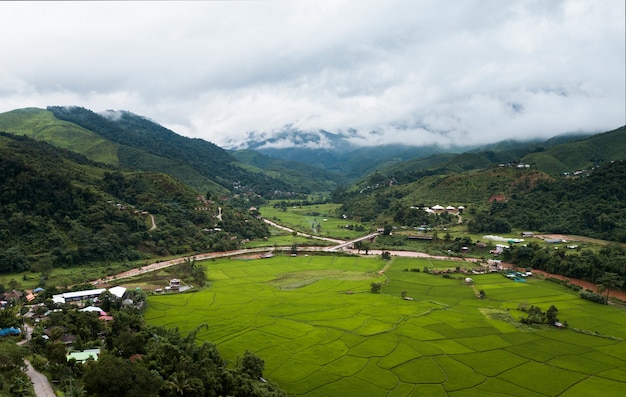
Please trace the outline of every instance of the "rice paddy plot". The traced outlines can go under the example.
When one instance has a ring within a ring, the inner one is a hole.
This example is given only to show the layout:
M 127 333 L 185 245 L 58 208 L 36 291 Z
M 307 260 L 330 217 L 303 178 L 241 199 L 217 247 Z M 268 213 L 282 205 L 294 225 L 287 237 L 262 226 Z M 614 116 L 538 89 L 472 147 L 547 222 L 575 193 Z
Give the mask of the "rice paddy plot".
M 486 291 L 486 299 L 478 299 L 470 286 L 464 285 L 461 274 L 449 278 L 405 269 L 429 267 L 455 268 L 457 262 L 435 262 L 422 259 L 394 258 L 390 263 L 377 257 L 277 256 L 273 258 L 242 261 L 225 259 L 207 262 L 210 287 L 193 293 L 150 296 L 145 317 L 148 323 L 192 331 L 202 324 L 209 324 L 198 332 L 197 338 L 215 343 L 226 360 L 234 363 L 247 349 L 257 354 L 265 361 L 265 378 L 277 383 L 291 396 L 470 396 L 587 396 L 595 387 L 605 396 L 621 396 L 626 386 L 626 315 L 623 309 L 595 304 L 578 298 L 576 294 L 560 285 L 540 280 L 515 283 L 499 275 L 472 275 L 475 289 Z M 526 313 L 517 309 L 521 304 L 538 306 L 544 310 L 553 304 L 559 308 L 558 317 L 570 323 L 570 329 L 525 326 L 517 320 Z M 380 293 L 370 293 L 370 285 L 374 280 L 385 283 Z M 400 295 L 404 291 L 412 300 L 404 300 Z M 377 272 L 389 264 L 384 276 Z

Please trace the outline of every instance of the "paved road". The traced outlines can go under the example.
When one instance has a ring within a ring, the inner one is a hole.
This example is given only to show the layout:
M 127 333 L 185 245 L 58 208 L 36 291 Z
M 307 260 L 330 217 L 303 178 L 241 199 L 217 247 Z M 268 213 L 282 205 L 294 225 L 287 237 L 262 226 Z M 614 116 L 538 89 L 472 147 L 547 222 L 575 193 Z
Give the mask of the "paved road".
M 32 382 L 35 394 L 38 397 L 56 397 L 56 396 L 46 376 L 37 371 L 33 368 L 31 364 L 28 360 L 24 360 L 27 366 L 26 374 L 28 375 Z M 26 337 L 27 338 L 17 343 L 20 345 L 27 343 L 31 339 L 32 333 L 32 328 L 26 324 L 25 326 Z
M 27 364 L 27 369 L 26 373 L 32 381 L 35 394 L 38 397 L 56 397 L 56 396 L 46 376 L 42 374 L 34 369 L 29 361 L 25 359 L 25 363 Z

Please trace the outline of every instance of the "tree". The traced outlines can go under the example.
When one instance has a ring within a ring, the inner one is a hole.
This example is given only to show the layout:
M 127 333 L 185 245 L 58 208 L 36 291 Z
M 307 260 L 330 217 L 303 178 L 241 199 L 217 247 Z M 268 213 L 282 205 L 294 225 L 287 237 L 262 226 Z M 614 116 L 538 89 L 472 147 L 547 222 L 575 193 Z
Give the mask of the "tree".
M 167 395 L 178 396 L 196 396 L 200 397 L 204 395 L 205 389 L 201 380 L 193 377 L 188 377 L 184 371 L 180 371 L 172 374 L 162 385 L 162 390 L 166 391 Z
M 620 287 L 624 284 L 624 280 L 620 278 L 618 274 L 610 272 L 606 272 L 595 281 L 604 288 L 602 289 L 606 290 L 606 304 L 608 304 L 609 294 L 611 288 Z
M 371 291 L 372 293 L 376 293 L 380 292 L 380 291 L 382 287 L 382 283 L 378 282 L 373 282 L 369 285 L 371 286 Z
M 549 309 L 546 312 L 546 321 L 549 325 L 553 325 L 559 321 L 557 317 L 558 309 L 553 305 L 551 305 Z
M 16 280 L 12 278 L 9 282 L 8 285 L 11 290 L 16 290 L 20 288 L 20 283 Z
M 240 371 L 248 375 L 253 379 L 257 380 L 263 376 L 264 364 L 264 360 L 250 352 L 246 350 L 242 359 L 240 363 Z
M 51 363 L 60 364 L 65 364 L 67 360 L 66 357 L 67 352 L 64 343 L 59 341 L 55 341 L 46 345 L 46 356 Z
M 383 235 L 387 236 L 391 235 L 393 229 L 391 225 L 385 225 L 383 229 Z
M 17 316 L 19 308 L 18 306 L 9 306 L 0 311 L 0 329 L 5 328 L 17 327 L 21 324 L 21 319 Z
M 23 359 L 25 355 L 25 352 L 22 347 L 17 345 L 11 341 L 2 341 L 0 344 L 0 372 L 9 371 L 16 369 L 25 370 L 26 366 Z
M 89 395 L 96 395 L 102 397 L 133 396 L 157 396 L 157 391 L 161 385 L 161 381 L 150 371 L 144 367 L 138 364 L 131 364 L 130 361 L 107 354 L 103 354 L 97 361 L 88 364 L 86 369 L 84 378 L 85 382 L 85 387 Z
M 390 260 L 391 258 L 391 253 L 388 251 L 383 251 L 381 255 L 381 258 L 384 260 Z
M 371 244 L 368 242 L 363 242 L 362 244 L 362 248 L 365 252 L 365 253 L 367 256 L 370 249 L 371 251 Z

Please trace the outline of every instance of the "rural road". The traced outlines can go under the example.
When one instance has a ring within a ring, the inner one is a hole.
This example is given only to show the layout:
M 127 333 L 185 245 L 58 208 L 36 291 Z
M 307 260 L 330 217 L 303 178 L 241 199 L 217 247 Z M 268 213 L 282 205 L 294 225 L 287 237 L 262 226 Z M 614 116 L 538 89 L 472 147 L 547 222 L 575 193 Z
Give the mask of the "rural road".
M 34 369 L 29 361 L 25 359 L 25 361 L 27 368 L 26 374 L 30 379 L 33 385 L 34 392 L 37 397 L 56 397 L 56 396 L 46 376 L 42 374 Z M 26 333 L 26 339 L 25 339 L 18 343 L 18 345 L 22 345 L 27 343 L 31 338 L 32 332 L 32 328 L 25 324 L 24 329 Z
M 29 361 L 25 360 L 27 367 L 26 373 L 32 381 L 35 394 L 38 397 L 56 397 L 56 396 L 46 376 L 42 374 L 34 369 Z
M 182 263 L 189 257 L 199 260 L 213 259 L 257 253 L 262 253 L 276 249 L 288 250 L 288 247 L 276 248 L 266 248 L 245 249 L 225 252 L 215 252 L 193 255 L 186 257 L 155 263 L 131 270 L 93 282 L 91 284 L 96 284 L 135 276 L 142 273 L 156 270 Z M 299 251 L 308 251 L 313 252 L 317 251 L 334 252 L 341 251 L 359 255 L 362 250 L 350 249 L 349 246 L 355 242 L 374 237 L 380 233 L 375 233 L 349 241 L 317 236 L 305 233 L 297 232 L 298 235 L 332 242 L 338 245 L 330 247 L 299 247 Z M 465 258 L 432 255 L 421 252 L 409 251 L 400 251 L 386 250 L 393 256 L 403 257 L 426 258 L 438 260 L 449 260 L 463 262 L 480 262 L 482 259 L 465 257 Z M 290 232 L 294 232 L 295 230 L 278 224 L 269 220 L 263 219 L 266 223 L 274 227 Z M 612 289 L 610 295 L 622 300 L 626 300 L 626 293 Z M 588 288 L 593 285 L 597 291 L 597 286 L 591 283 L 584 284 L 582 280 L 569 279 L 573 284 L 580 285 Z M 369 250 L 368 255 L 381 255 L 383 250 Z M 538 271 L 539 273 L 559 278 L 564 276 L 556 275 Z
M 92 281 L 91 284 L 96 285 L 131 277 L 176 265 L 182 263 L 189 258 L 196 260 L 202 260 L 224 258 L 234 256 L 268 252 L 276 249 L 285 250 L 289 250 L 289 247 L 273 248 L 265 247 L 222 252 L 218 252 L 202 253 L 174 259 L 166 261 L 157 262 L 101 279 Z M 306 251 L 313 252 L 317 251 L 334 252 L 340 251 L 349 252 L 355 254 L 361 254 L 357 250 L 346 248 L 355 242 L 374 237 L 380 233 L 374 233 L 348 241 L 319 236 L 298 232 L 297 233 L 301 236 L 309 237 L 331 242 L 338 245 L 330 247 L 299 247 L 299 251 Z M 448 260 L 468 261 L 475 262 L 480 260 L 472 258 L 460 258 L 441 256 L 435 256 L 419 252 L 407 251 L 388 251 L 391 255 L 405 257 L 413 257 L 437 259 Z M 294 232 L 294 230 L 271 221 L 264 219 L 266 223 L 274 227 L 290 232 Z M 370 250 L 369 255 L 378 255 L 382 254 L 382 250 Z
M 347 242 L 343 240 L 342 240 L 325 237 L 308 234 L 307 233 L 297 232 L 297 235 L 300 236 L 322 240 L 332 242 L 338 244 L 343 244 Z M 290 232 L 294 232 L 295 230 L 278 224 L 274 222 L 267 219 L 263 219 L 264 222 L 276 228 Z

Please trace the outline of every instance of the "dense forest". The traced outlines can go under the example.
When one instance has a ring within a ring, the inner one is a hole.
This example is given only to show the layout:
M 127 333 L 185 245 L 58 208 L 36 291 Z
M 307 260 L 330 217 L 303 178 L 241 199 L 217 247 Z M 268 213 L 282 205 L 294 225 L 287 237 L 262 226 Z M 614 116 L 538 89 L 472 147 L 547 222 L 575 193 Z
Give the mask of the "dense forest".
M 269 237 L 269 231 L 264 223 L 248 213 L 244 202 L 239 203 L 244 209 L 234 208 L 227 203 L 216 203 L 198 200 L 196 191 L 167 175 L 154 173 L 123 172 L 91 162 L 83 156 L 25 137 L 0 134 L 0 241 L 0 272 L 18 272 L 30 269 L 32 265 L 48 267 L 65 267 L 94 262 L 119 261 L 130 261 L 154 256 L 235 249 L 243 239 Z M 215 219 L 218 204 L 222 209 L 222 220 Z M 157 228 L 151 229 L 150 216 L 155 218 Z
M 479 214 L 469 225 L 470 231 L 479 232 L 510 232 L 510 227 L 554 233 L 583 235 L 611 241 L 626 242 L 626 185 L 623 180 L 626 175 L 626 161 L 614 161 L 595 168 L 588 175 L 575 178 L 559 178 L 553 181 L 543 180 L 538 182 L 536 186 L 523 194 L 512 194 L 510 199 L 505 202 L 494 202 L 488 212 Z
M 197 188 L 203 188 L 207 186 L 198 186 L 194 175 L 197 171 L 204 177 L 220 185 L 227 190 L 232 190 L 234 185 L 244 186 L 267 197 L 274 191 L 288 192 L 294 189 L 280 179 L 270 177 L 260 172 L 254 172 L 241 166 L 239 162 L 226 151 L 207 141 L 183 137 L 151 121 L 128 112 L 123 112 L 116 118 L 110 119 L 80 107 L 47 107 L 56 118 L 74 123 L 94 132 L 111 141 L 121 145 L 118 154 L 121 166 L 147 171 L 175 173 L 177 178 Z

